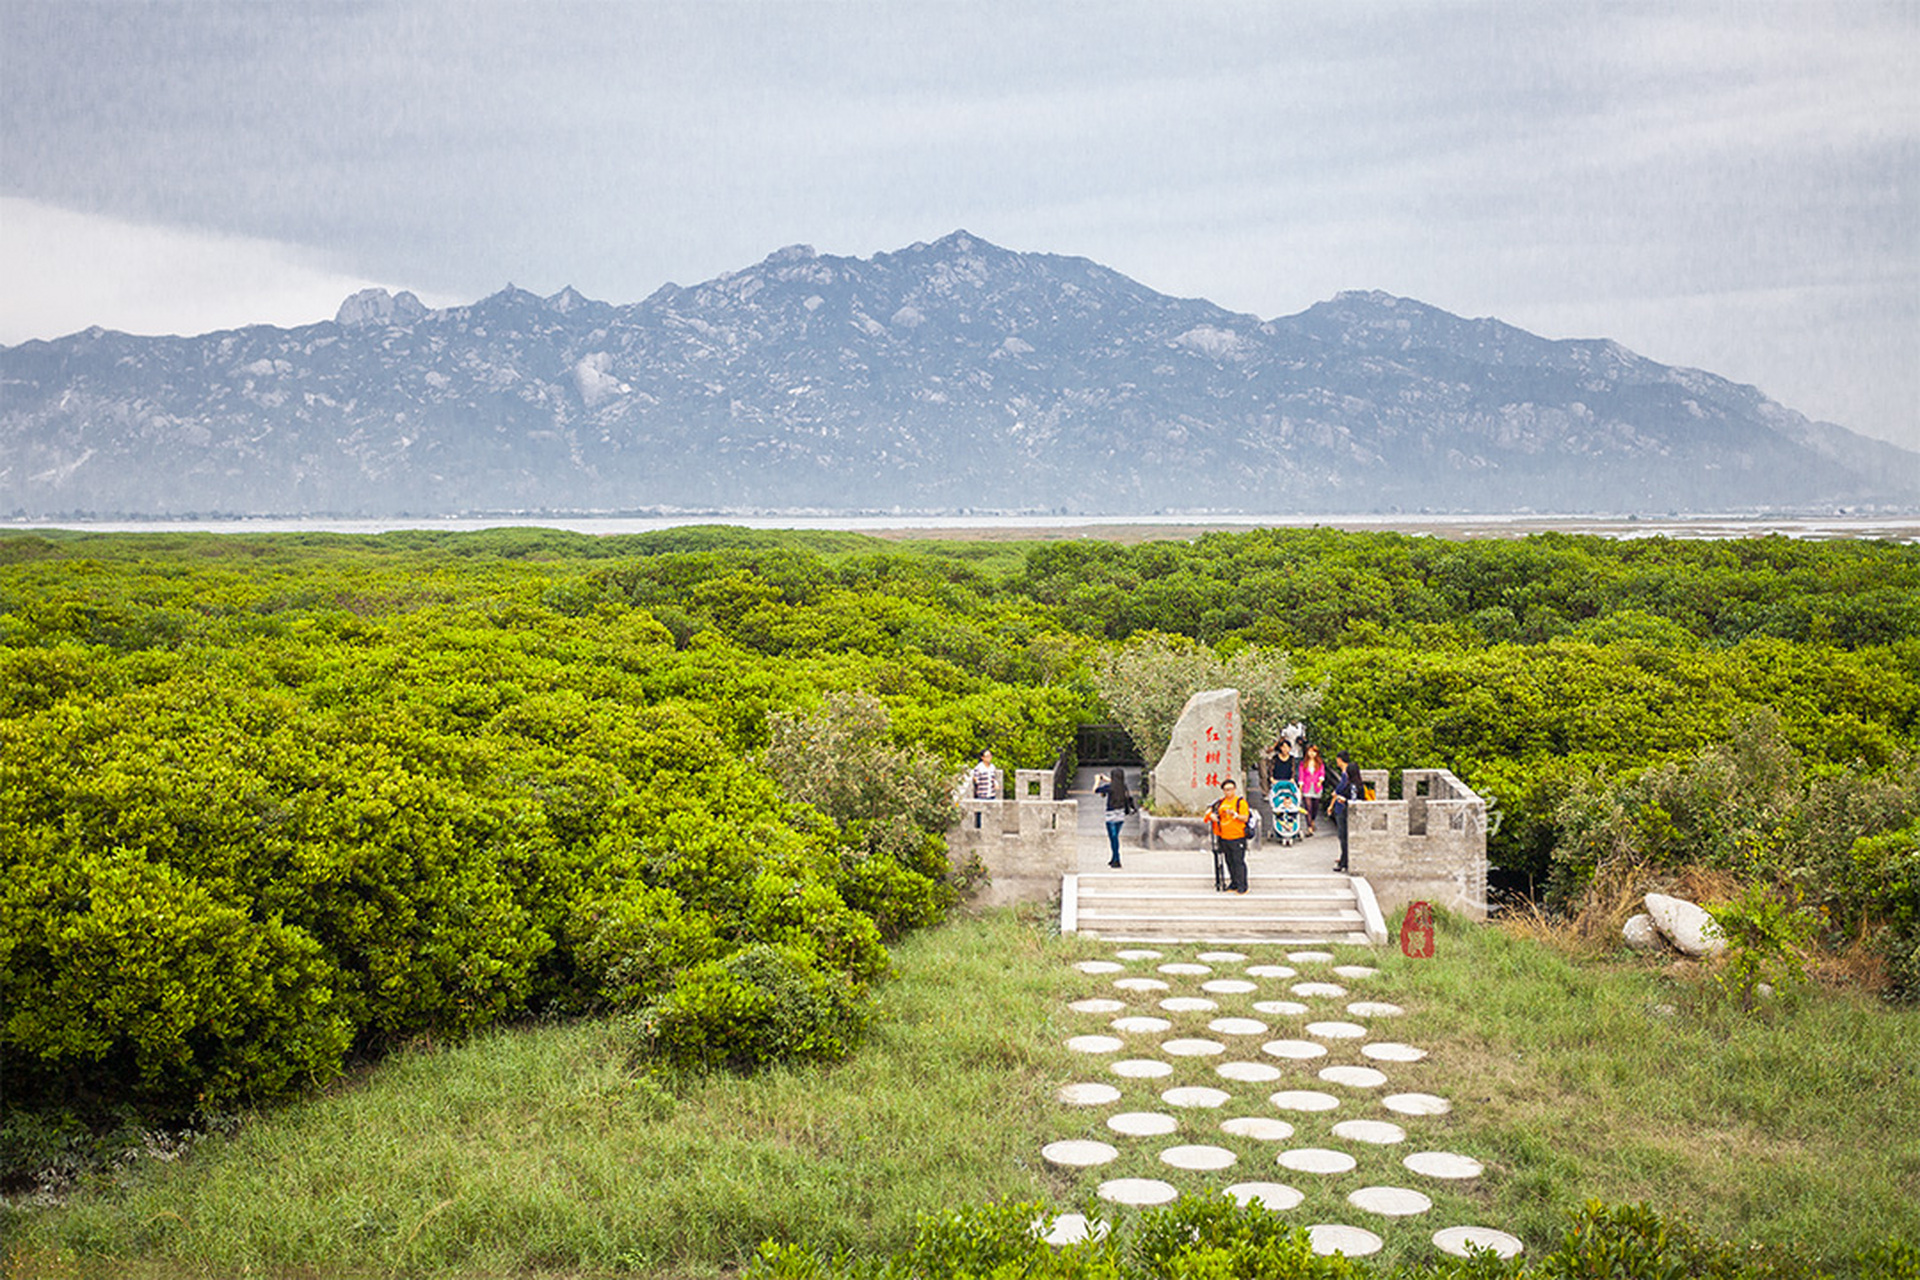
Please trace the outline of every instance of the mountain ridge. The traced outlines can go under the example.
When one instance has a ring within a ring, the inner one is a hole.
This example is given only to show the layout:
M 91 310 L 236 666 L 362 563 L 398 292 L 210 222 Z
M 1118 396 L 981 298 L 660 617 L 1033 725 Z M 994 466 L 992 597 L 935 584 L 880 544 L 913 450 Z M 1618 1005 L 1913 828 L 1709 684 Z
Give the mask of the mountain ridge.
M 960 230 L 862 260 L 786 245 L 756 263 L 690 286 L 667 283 L 637 303 L 605 303 L 568 286 L 545 298 L 511 284 L 472 303 L 430 310 L 408 291 L 364 290 L 344 300 L 334 319 L 288 329 L 260 325 L 189 337 L 141 338 L 100 329 L 0 349 L 0 515 L 424 515 L 481 511 L 832 510 L 1311 513 L 1568 511 L 1655 512 L 1920 507 L 1920 456 L 1808 418 L 1706 371 L 1662 366 L 1607 339 L 1546 339 L 1493 318 L 1470 319 L 1378 290 L 1351 290 L 1273 320 L 1162 294 L 1088 258 L 1008 250 Z

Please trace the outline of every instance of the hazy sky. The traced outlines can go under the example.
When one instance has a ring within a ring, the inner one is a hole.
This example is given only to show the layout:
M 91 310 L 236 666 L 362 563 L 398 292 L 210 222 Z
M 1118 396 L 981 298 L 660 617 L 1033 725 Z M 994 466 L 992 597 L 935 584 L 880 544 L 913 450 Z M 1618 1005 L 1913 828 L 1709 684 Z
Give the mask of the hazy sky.
M 175 3 L 0 0 L 0 344 L 96 325 L 147 333 L 319 320 L 366 283 L 412 289 L 431 305 L 470 301 L 510 282 L 546 294 L 566 285 L 617 303 L 749 265 L 794 241 L 861 258 L 964 228 L 1008 248 L 1087 256 L 1156 288 L 1271 319 L 1346 289 L 1376 288 L 1557 337 L 1611 337 L 1648 356 L 1746 381 L 1805 414 L 1920 449 L 1920 2 L 1423 3 L 846 1 Z

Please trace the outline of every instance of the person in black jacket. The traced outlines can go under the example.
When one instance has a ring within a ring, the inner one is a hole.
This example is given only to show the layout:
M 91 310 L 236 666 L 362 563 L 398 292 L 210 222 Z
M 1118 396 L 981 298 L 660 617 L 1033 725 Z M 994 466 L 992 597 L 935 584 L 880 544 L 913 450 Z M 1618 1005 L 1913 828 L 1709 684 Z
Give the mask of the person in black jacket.
M 1095 792 L 1106 796 L 1105 824 L 1111 850 L 1109 867 L 1117 868 L 1121 866 L 1119 842 L 1120 832 L 1126 817 L 1138 808 L 1127 786 L 1123 770 L 1116 769 L 1110 781 L 1104 774 L 1097 777 Z
M 1343 873 L 1349 871 L 1349 813 L 1351 801 L 1364 798 L 1364 784 L 1357 764 L 1353 762 L 1344 750 L 1335 755 L 1336 768 L 1330 783 L 1331 795 L 1330 806 L 1340 842 L 1340 857 L 1333 870 Z

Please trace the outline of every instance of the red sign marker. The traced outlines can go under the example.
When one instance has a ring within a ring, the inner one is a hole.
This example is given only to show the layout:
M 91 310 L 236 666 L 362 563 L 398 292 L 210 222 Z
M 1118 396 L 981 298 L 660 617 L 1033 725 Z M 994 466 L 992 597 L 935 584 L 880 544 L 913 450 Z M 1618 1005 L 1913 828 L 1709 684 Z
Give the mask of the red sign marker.
M 1411 958 L 1423 959 L 1432 958 L 1435 952 L 1435 940 L 1430 903 L 1419 901 L 1410 905 L 1405 915 L 1400 933 L 1400 945 L 1404 954 Z

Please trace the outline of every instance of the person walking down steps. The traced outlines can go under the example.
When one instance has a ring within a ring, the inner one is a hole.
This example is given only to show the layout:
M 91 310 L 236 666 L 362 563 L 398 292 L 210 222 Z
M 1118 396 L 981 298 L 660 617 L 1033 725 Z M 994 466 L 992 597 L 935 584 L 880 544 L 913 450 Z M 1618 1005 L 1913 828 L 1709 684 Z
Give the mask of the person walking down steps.
M 1223 795 L 1208 808 L 1207 820 L 1219 840 L 1228 871 L 1229 891 L 1241 894 L 1248 892 L 1246 852 L 1251 816 L 1247 800 L 1239 795 L 1236 781 L 1228 779 L 1221 783 Z
M 1127 816 L 1137 810 L 1138 806 L 1128 789 L 1123 770 L 1116 770 L 1111 779 L 1106 775 L 1097 775 L 1095 793 L 1106 796 L 1105 823 L 1111 851 L 1108 867 L 1121 868 L 1119 839 L 1122 826 Z

